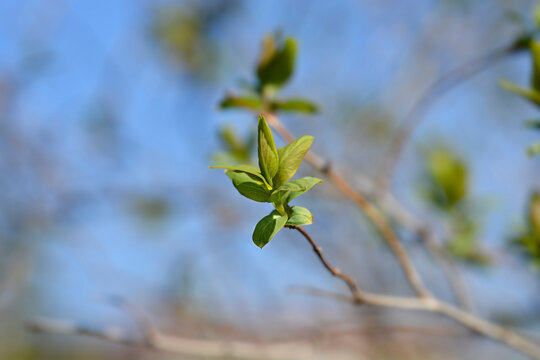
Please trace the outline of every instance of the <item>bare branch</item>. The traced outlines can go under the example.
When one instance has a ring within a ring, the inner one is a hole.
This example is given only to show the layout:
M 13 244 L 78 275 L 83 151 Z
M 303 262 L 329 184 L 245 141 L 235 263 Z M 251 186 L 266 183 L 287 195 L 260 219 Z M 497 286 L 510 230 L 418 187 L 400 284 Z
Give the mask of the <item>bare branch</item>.
M 341 295 L 311 288 L 300 288 L 309 293 L 341 301 L 347 301 L 356 305 L 369 305 L 381 307 L 426 311 L 443 315 L 453 320 L 475 332 L 506 345 L 536 360 L 540 360 L 540 345 L 536 344 L 532 341 L 520 335 L 513 331 L 491 323 L 449 304 L 432 297 L 422 298 L 423 297 L 416 298 L 396 297 L 373 294 L 361 291 L 351 277 L 338 271 L 330 265 L 323 255 L 322 250 L 302 227 L 294 226 L 289 228 L 297 229 L 308 241 L 312 246 L 325 268 L 335 276 L 338 276 L 348 284 L 352 294 L 352 296 L 348 298 Z

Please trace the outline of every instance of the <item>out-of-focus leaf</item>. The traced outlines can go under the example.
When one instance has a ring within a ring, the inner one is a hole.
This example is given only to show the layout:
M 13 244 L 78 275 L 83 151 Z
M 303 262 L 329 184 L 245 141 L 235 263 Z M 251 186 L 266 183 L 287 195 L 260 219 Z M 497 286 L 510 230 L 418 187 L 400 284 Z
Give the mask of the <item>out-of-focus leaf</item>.
M 306 208 L 298 206 L 291 207 L 288 220 L 286 224 L 289 225 L 308 225 L 313 223 L 313 216 L 310 211 Z
M 217 168 L 229 170 L 238 172 L 242 172 L 253 175 L 260 179 L 261 180 L 270 188 L 270 186 L 264 177 L 261 173 L 256 167 L 249 165 L 240 164 L 238 165 L 221 165 L 211 166 L 210 169 L 214 169 Z
M 531 231 L 534 236 L 540 238 L 540 192 L 535 192 L 531 197 L 529 204 L 528 213 L 528 220 Z
M 277 44 L 276 38 L 270 35 L 265 37 L 261 54 L 257 68 L 257 75 L 261 89 L 268 85 L 279 87 L 286 83 L 292 74 L 294 69 L 294 64 L 297 45 L 295 41 L 291 38 L 287 38 L 283 44 Z
M 267 202 L 270 196 L 270 192 L 267 187 L 265 183 L 257 176 L 247 173 L 240 171 L 226 170 L 227 176 L 232 180 L 233 184 L 240 194 L 252 200 L 259 202 Z
M 534 143 L 527 148 L 527 155 L 532 157 L 537 155 L 540 154 L 540 142 L 535 142 L 537 143 Z
M 531 89 L 527 89 L 513 83 L 503 80 L 499 82 L 502 88 L 510 92 L 512 92 L 522 97 L 531 102 L 537 106 L 540 106 L 540 92 Z
M 532 55 L 533 69 L 531 79 L 531 87 L 538 92 L 540 91 L 540 43 L 535 41 L 531 41 L 530 46 L 530 50 Z
M 534 120 L 529 120 L 525 122 L 525 125 L 530 128 L 538 130 L 540 130 L 540 120 L 536 119 L 532 119 Z
M 263 116 L 259 116 L 258 127 L 258 152 L 259 166 L 263 175 L 268 183 L 272 185 L 272 179 L 278 171 L 279 163 L 278 153 L 274 141 L 273 135 L 265 119 Z
M 274 203 L 283 204 L 287 204 L 296 197 L 304 193 L 309 190 L 313 186 L 322 182 L 320 179 L 312 177 L 305 177 L 305 178 L 294 180 L 287 182 L 272 192 L 269 201 Z
M 256 111 L 261 109 L 263 104 L 261 99 L 256 97 L 248 97 L 232 96 L 228 96 L 222 100 L 219 106 L 223 109 L 234 108 L 244 108 Z
M 429 152 L 427 158 L 426 174 L 428 182 L 428 186 L 426 190 L 428 197 L 433 204 L 444 209 L 450 209 L 459 203 L 467 195 L 468 177 L 468 173 L 467 168 L 464 162 L 445 149 L 439 148 Z
M 224 146 L 224 151 L 214 154 L 213 153 L 213 158 L 216 163 L 227 164 L 245 163 L 250 161 L 250 159 L 254 143 L 255 133 L 251 131 L 247 139 L 242 139 L 231 126 L 225 126 L 219 129 L 219 138 Z
M 287 221 L 287 216 L 279 214 L 277 211 L 273 211 L 273 212 L 261 219 L 257 224 L 254 230 L 252 238 L 253 241 L 258 247 L 263 248 L 276 234 L 279 230 L 283 228 Z
M 278 149 L 279 165 L 278 171 L 273 179 L 274 187 L 279 187 L 291 178 L 296 172 L 302 160 L 312 144 L 314 138 L 311 136 L 302 136 L 285 146 Z
M 477 225 L 471 218 L 462 215 L 453 217 L 454 236 L 449 240 L 447 247 L 450 253 L 457 259 L 472 265 L 486 265 L 490 263 L 490 257 L 479 248 L 477 237 Z
M 309 101 L 309 100 L 297 98 L 292 98 L 285 100 L 278 100 L 274 101 L 271 105 L 272 109 L 277 111 L 300 112 L 304 113 L 313 114 L 318 112 L 318 107 L 314 103 Z

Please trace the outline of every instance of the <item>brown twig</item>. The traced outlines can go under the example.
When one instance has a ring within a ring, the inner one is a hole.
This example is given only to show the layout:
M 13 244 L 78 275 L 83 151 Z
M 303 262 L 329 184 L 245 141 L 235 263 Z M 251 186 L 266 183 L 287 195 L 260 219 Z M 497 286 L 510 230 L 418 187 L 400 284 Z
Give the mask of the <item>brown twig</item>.
M 355 202 L 375 226 L 389 245 L 399 262 L 408 281 L 416 294 L 422 297 L 431 297 L 430 293 L 425 287 L 419 275 L 407 254 L 403 246 L 382 213 L 374 206 L 361 194 L 354 189 L 342 176 L 337 173 L 320 157 L 312 152 L 308 152 L 305 158 L 310 164 L 329 178 L 345 196 Z M 288 142 L 294 141 L 294 137 L 279 120 L 275 115 L 268 113 L 264 113 L 269 124 Z
M 385 219 L 366 199 L 373 197 L 391 218 L 418 237 L 443 270 L 458 304 L 466 309 L 471 310 L 472 306 L 465 284 L 454 262 L 446 252 L 436 234 L 426 225 L 416 218 L 388 192 L 376 195 L 376 186 L 365 176 L 357 173 L 359 191 L 355 190 L 345 179 L 332 169 L 330 162 L 312 151 L 306 154 L 305 159 L 313 168 L 329 177 L 335 184 L 338 189 L 364 211 L 369 207 L 369 213 L 365 213 L 373 221 L 372 216 L 384 230 L 384 234 L 390 237 L 386 238 L 395 254 L 403 254 L 404 250 Z M 271 113 L 264 113 L 268 122 L 283 140 L 290 143 L 296 139 L 275 114 Z M 409 266 L 410 262 L 405 254 L 405 258 L 398 258 L 402 267 L 410 269 L 413 265 Z M 414 269 L 408 271 L 409 282 L 419 278 Z M 419 290 L 424 289 L 423 285 L 416 284 Z
M 307 288 L 307 292 L 314 295 L 322 296 L 342 301 L 348 301 L 356 305 L 370 305 L 374 306 L 424 311 L 443 315 L 453 320 L 475 332 L 508 346 L 536 360 L 540 360 L 540 346 L 532 341 L 520 335 L 513 331 L 491 323 L 449 304 L 432 297 L 423 297 L 413 298 L 386 296 L 368 293 L 360 290 L 355 281 L 349 276 L 343 273 L 330 265 L 324 256 L 322 250 L 305 230 L 299 226 L 287 226 L 290 228 L 295 229 L 301 233 L 309 242 L 326 269 L 333 275 L 337 276 L 346 282 L 351 291 L 352 297 L 344 297 L 341 295 L 315 289 Z
M 65 320 L 40 318 L 27 325 L 29 329 L 36 332 L 61 335 L 81 335 L 107 341 L 113 343 L 166 352 L 194 356 L 219 358 L 264 359 L 288 359 L 292 358 L 305 359 L 317 358 L 317 351 L 312 347 L 307 345 L 303 342 L 272 343 L 272 344 L 231 341 L 198 340 L 166 335 L 154 330 L 150 337 L 137 340 L 131 338 L 116 328 L 94 329 Z

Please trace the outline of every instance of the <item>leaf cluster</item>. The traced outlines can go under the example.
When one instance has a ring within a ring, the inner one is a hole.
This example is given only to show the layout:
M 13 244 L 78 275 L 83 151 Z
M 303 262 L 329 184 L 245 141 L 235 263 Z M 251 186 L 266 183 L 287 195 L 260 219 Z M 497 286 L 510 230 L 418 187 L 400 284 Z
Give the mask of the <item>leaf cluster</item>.
M 309 177 L 294 180 L 290 180 L 296 172 L 302 160 L 313 142 L 313 136 L 303 136 L 285 146 L 277 148 L 271 131 L 264 117 L 259 115 L 257 137 L 258 167 L 247 165 L 218 165 L 210 168 L 224 168 L 227 176 L 231 179 L 234 186 L 240 194 L 254 201 L 272 203 L 276 209 L 258 222 L 253 233 L 253 240 L 256 245 L 262 248 L 273 238 L 278 231 L 286 225 L 307 225 L 312 223 L 313 217 L 308 209 L 297 206 L 290 206 L 289 202 L 307 191 L 315 185 L 321 182 L 319 178 Z
M 427 152 L 425 163 L 422 192 L 429 204 L 437 209 L 449 219 L 451 226 L 452 233 L 447 245 L 448 251 L 456 258 L 467 263 L 477 265 L 483 265 L 489 263 L 489 258 L 481 251 L 478 240 L 478 227 L 468 203 L 469 183 L 469 172 L 466 163 L 448 149 L 443 147 L 438 147 Z
M 258 112 L 275 112 L 279 111 L 288 112 L 298 112 L 312 114 L 318 111 L 317 106 L 312 102 L 304 98 L 294 97 L 285 99 L 281 99 L 277 97 L 279 90 L 288 83 L 294 72 L 297 48 L 297 44 L 295 40 L 289 37 L 281 41 L 278 36 L 268 35 L 263 40 L 262 47 L 258 62 L 255 69 L 256 84 L 250 85 L 246 94 L 240 95 L 229 94 L 220 102 L 220 108 L 224 109 L 235 108 L 243 108 Z

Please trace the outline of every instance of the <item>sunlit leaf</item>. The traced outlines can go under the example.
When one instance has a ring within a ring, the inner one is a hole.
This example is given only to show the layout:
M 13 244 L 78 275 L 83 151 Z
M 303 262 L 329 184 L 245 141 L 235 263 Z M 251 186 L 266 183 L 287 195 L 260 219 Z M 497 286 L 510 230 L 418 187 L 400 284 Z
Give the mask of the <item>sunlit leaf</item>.
M 268 183 L 272 185 L 272 179 L 278 171 L 279 163 L 278 153 L 277 151 L 272 133 L 264 117 L 259 115 L 258 130 L 258 152 L 259 166 L 263 175 Z
M 244 108 L 256 111 L 261 109 L 263 104 L 261 98 L 251 97 L 228 96 L 222 100 L 219 106 L 223 109 L 234 108 Z
M 226 170 L 227 176 L 232 180 L 233 184 L 240 194 L 252 200 L 260 202 L 267 202 L 269 198 L 270 194 L 268 188 L 264 182 L 257 176 L 247 173 L 240 171 Z
M 512 92 L 522 97 L 536 105 L 540 107 L 540 92 L 531 89 L 527 89 L 513 83 L 503 80 L 499 82 L 502 88 L 510 92 Z
M 267 36 L 264 41 L 263 48 L 257 69 L 257 75 L 261 89 L 268 85 L 281 86 L 288 80 L 293 73 L 296 49 L 296 42 L 291 38 L 287 38 L 283 44 L 276 44 L 276 40 L 271 36 Z
M 310 211 L 306 208 L 298 206 L 293 206 L 290 210 L 289 216 L 286 225 L 308 225 L 313 223 L 313 216 Z
M 240 164 L 238 165 L 221 165 L 211 166 L 210 169 L 214 169 L 217 168 L 229 170 L 233 171 L 242 172 L 253 175 L 260 179 L 270 188 L 270 186 L 267 182 L 263 175 L 261 173 L 256 167 L 250 165 L 246 165 Z
M 305 99 L 295 98 L 284 100 L 277 100 L 273 102 L 271 106 L 272 106 L 273 110 L 282 111 L 295 112 L 299 112 L 311 114 L 318 112 L 318 107 L 313 103 Z
M 283 204 L 287 204 L 296 197 L 304 193 L 309 190 L 313 186 L 322 182 L 320 179 L 312 177 L 305 177 L 305 178 L 294 180 L 287 182 L 272 192 L 269 201 L 275 203 Z
M 277 149 L 279 158 L 279 167 L 277 173 L 273 179 L 274 187 L 279 187 L 291 178 L 296 172 L 302 160 L 309 149 L 314 139 L 312 136 L 303 136 L 283 147 Z
M 252 238 L 254 243 L 259 247 L 262 248 L 274 237 L 279 230 L 283 228 L 287 221 L 287 216 L 279 214 L 277 211 L 273 211 L 272 213 L 266 216 L 259 221 L 256 226 L 254 230 Z

